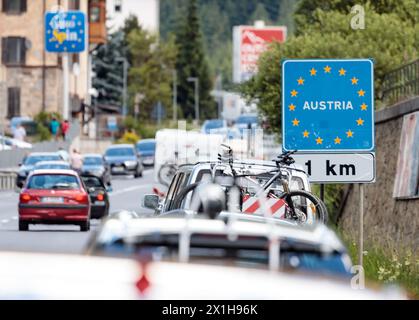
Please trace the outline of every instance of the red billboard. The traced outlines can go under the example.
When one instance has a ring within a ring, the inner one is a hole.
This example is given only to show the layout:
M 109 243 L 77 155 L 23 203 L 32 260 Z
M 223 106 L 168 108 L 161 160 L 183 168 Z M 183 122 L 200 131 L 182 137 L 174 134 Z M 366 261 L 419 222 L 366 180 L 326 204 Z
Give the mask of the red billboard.
M 263 52 L 265 52 L 269 44 L 275 41 L 282 43 L 286 40 L 287 29 L 283 26 L 275 27 L 237 26 L 239 27 L 234 27 L 233 38 L 234 45 L 233 70 L 233 78 L 234 82 L 242 82 L 251 78 L 257 71 L 257 63 L 260 56 Z

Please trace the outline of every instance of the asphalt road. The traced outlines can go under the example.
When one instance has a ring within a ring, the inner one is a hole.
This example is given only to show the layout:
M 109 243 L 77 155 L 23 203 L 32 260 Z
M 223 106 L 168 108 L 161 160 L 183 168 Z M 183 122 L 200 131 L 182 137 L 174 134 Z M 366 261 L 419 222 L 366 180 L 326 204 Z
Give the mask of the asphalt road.
M 97 220 L 92 220 L 91 227 L 91 231 L 87 233 L 80 232 L 78 226 L 50 225 L 30 225 L 30 232 L 18 232 L 18 193 L 14 192 L 0 192 L 0 251 L 40 252 L 45 253 L 55 253 L 78 254 L 82 252 L 90 236 L 92 231 L 96 229 L 101 222 Z M 141 213 L 146 213 L 145 209 L 141 209 L 142 195 L 152 193 L 153 186 L 159 186 L 154 182 L 153 175 L 153 170 L 148 170 L 144 172 L 144 177 L 136 179 L 132 177 L 114 177 L 112 182 L 113 192 L 110 193 L 111 213 L 123 210 L 135 211 Z

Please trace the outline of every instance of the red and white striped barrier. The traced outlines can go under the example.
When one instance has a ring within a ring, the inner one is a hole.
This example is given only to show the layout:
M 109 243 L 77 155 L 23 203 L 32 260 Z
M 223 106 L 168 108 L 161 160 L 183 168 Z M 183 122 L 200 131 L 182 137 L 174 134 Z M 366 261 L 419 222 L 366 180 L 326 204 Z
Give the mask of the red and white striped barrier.
M 284 199 L 267 198 L 265 202 L 266 208 L 270 208 L 270 211 L 273 217 L 281 219 L 285 219 L 285 213 L 286 203 Z M 243 199 L 242 213 L 261 215 L 265 215 L 261 208 L 262 206 L 258 198 L 247 195 Z

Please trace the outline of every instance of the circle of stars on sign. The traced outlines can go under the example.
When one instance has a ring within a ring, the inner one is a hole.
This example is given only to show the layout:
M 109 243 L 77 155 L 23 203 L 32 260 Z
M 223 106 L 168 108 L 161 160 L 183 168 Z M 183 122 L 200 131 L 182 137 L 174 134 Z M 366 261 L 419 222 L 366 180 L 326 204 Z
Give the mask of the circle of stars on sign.
M 354 138 L 355 133 L 351 130 L 345 131 L 346 139 L 350 139 Z M 309 71 L 310 77 L 315 77 L 318 75 L 318 71 L 314 67 Z M 327 64 L 323 69 L 325 74 L 332 74 L 332 68 Z M 355 77 L 350 79 L 352 86 L 359 86 L 359 79 Z M 297 81 L 297 86 L 304 86 L 306 80 L 301 76 Z M 347 70 L 341 68 L 338 72 L 340 77 L 343 77 L 347 76 Z M 357 127 L 362 127 L 366 121 L 361 118 L 356 120 Z M 339 136 L 334 139 L 334 145 L 341 145 L 343 139 Z M 309 139 L 311 137 L 311 133 L 306 129 L 302 134 L 305 139 Z M 293 127 L 300 127 L 300 122 L 296 117 L 292 122 Z M 359 97 L 365 97 L 367 91 L 360 89 L 357 93 Z M 323 145 L 324 140 L 320 136 L 315 139 L 317 145 Z M 290 112 L 296 111 L 297 106 L 293 103 L 288 106 Z M 292 98 L 298 97 L 298 92 L 295 88 L 290 93 Z M 363 111 L 368 111 L 368 106 L 365 102 L 359 107 Z

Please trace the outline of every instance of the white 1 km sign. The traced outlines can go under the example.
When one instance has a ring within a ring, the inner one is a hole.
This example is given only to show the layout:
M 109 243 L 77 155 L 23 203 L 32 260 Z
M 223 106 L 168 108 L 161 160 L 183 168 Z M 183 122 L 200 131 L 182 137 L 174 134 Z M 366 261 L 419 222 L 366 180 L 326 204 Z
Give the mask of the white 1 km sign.
M 301 165 L 310 177 L 310 182 L 315 183 L 375 183 L 375 153 L 355 154 L 351 153 L 341 154 L 333 153 L 317 154 L 296 154 L 292 156 L 295 160 L 297 164 Z

